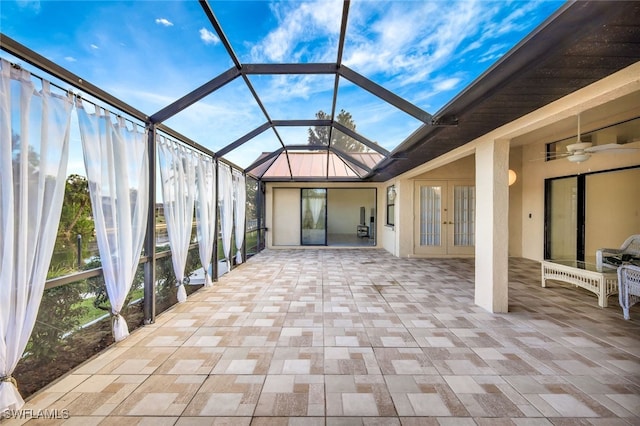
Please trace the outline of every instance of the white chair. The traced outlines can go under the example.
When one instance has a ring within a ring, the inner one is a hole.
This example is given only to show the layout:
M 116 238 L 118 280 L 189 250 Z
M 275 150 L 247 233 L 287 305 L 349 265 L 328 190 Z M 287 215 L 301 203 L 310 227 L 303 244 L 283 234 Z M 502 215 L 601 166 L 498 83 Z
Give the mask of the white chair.
M 608 263 L 606 262 L 607 258 L 618 258 L 622 261 L 622 257 L 626 255 L 632 257 L 640 257 L 640 234 L 637 235 L 633 235 L 626 239 L 619 249 L 609 248 L 601 248 L 596 250 L 596 264 L 598 268 L 602 268 L 602 266 L 606 266 L 614 268 L 619 265 Z
M 624 317 L 626 320 L 630 319 L 629 308 L 640 301 L 640 267 L 629 264 L 624 264 L 618 268 L 617 272 L 618 276 L 619 292 L 619 301 L 623 311 Z

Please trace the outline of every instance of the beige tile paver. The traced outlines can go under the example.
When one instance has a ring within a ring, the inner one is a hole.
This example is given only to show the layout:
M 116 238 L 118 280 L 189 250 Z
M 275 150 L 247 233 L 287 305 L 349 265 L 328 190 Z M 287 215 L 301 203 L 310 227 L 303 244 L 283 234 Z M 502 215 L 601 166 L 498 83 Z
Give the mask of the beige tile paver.
M 640 423 L 640 312 L 625 322 L 613 295 L 607 308 L 599 308 L 594 295 L 561 283 L 541 289 L 538 262 L 510 258 L 509 314 L 491 314 L 474 304 L 474 259 L 400 259 L 378 249 L 267 249 L 220 278 L 211 288 L 204 288 L 159 316 L 154 324 L 141 328 L 28 400 L 25 409 L 67 409 L 71 418 L 50 424 L 213 425 L 496 425 L 543 426 L 558 424 L 624 425 Z M 7 425 L 26 423 L 13 418 Z

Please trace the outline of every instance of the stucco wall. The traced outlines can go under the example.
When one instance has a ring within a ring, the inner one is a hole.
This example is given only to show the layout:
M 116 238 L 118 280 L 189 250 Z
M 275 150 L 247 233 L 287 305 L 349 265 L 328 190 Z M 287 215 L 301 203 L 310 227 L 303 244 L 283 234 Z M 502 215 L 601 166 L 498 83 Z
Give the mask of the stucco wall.
M 276 188 L 271 191 L 268 191 L 268 195 L 272 195 L 273 199 L 273 214 L 272 216 L 273 220 L 271 226 L 268 226 L 271 232 L 272 241 L 270 242 L 275 246 L 300 246 L 300 188 Z
M 509 188 L 509 256 L 522 257 L 522 228 L 523 224 L 522 197 L 523 180 L 522 161 L 522 147 L 510 148 L 509 169 L 516 173 L 516 180 Z
M 380 189 L 384 187 L 376 183 L 339 183 L 317 182 L 302 183 L 290 182 L 266 183 L 265 201 L 266 207 L 265 222 L 268 230 L 266 241 L 267 247 L 274 248 L 285 246 L 297 246 L 301 247 L 300 242 L 300 198 L 301 188 L 328 188 L 328 203 L 336 204 L 340 197 L 352 196 L 352 202 L 357 204 L 354 215 L 346 224 L 333 224 L 345 229 L 349 228 L 349 232 L 355 232 L 355 228 L 359 219 L 359 207 L 363 205 L 367 206 L 367 222 L 372 206 L 376 206 L 377 215 L 376 220 L 376 245 L 380 247 L 380 240 L 381 224 L 385 222 L 381 214 L 385 212 L 384 198 Z M 344 189 L 369 189 L 372 191 L 330 191 L 337 188 Z M 366 200 L 371 204 L 363 204 Z M 352 205 L 348 211 L 354 210 Z M 373 195 L 377 190 L 377 197 Z M 376 199 L 375 204 L 372 197 Z M 354 221 L 353 226 L 349 225 Z
M 636 168 L 607 173 L 599 173 L 586 176 L 586 186 L 585 257 L 589 256 L 594 257 L 597 249 L 602 247 L 617 248 L 625 239 L 631 235 L 640 233 L 640 168 Z

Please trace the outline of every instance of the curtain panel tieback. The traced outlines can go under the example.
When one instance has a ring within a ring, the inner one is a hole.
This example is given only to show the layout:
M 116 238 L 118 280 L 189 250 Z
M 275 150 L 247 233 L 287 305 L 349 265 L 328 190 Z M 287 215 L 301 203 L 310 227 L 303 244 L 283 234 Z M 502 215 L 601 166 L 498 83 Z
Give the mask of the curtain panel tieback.
M 189 284 L 190 280 L 189 276 L 184 278 L 185 279 L 179 280 L 177 282 L 178 287 L 177 294 L 177 298 L 180 303 L 184 302 L 187 300 L 187 296 L 186 292 L 185 285 Z
M 213 284 L 212 279 L 208 272 L 208 266 L 207 266 L 204 271 L 204 282 L 205 280 L 204 286 L 207 287 L 211 287 Z
M 13 384 L 13 386 L 17 388 L 18 386 L 16 379 L 13 376 L 9 375 L 8 376 L 4 376 L 0 377 L 0 383 L 7 382 Z
M 111 311 L 112 323 L 112 329 L 115 341 L 117 342 L 123 340 L 129 336 L 129 332 L 127 323 L 124 317 L 117 311 Z

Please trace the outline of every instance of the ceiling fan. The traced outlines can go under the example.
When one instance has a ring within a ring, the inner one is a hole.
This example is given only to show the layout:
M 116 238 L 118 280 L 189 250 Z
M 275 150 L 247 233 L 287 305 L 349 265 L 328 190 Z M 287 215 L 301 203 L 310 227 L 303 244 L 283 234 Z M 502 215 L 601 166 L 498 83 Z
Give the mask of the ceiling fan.
M 547 153 L 547 158 L 565 158 L 569 161 L 575 163 L 583 162 L 589 159 L 594 154 L 603 152 L 614 153 L 625 153 L 634 152 L 639 148 L 625 148 L 622 144 L 614 143 L 593 146 L 592 142 L 583 142 L 581 138 L 580 123 L 580 114 L 578 114 L 578 130 L 576 142 L 566 146 L 567 152 L 553 153 Z

